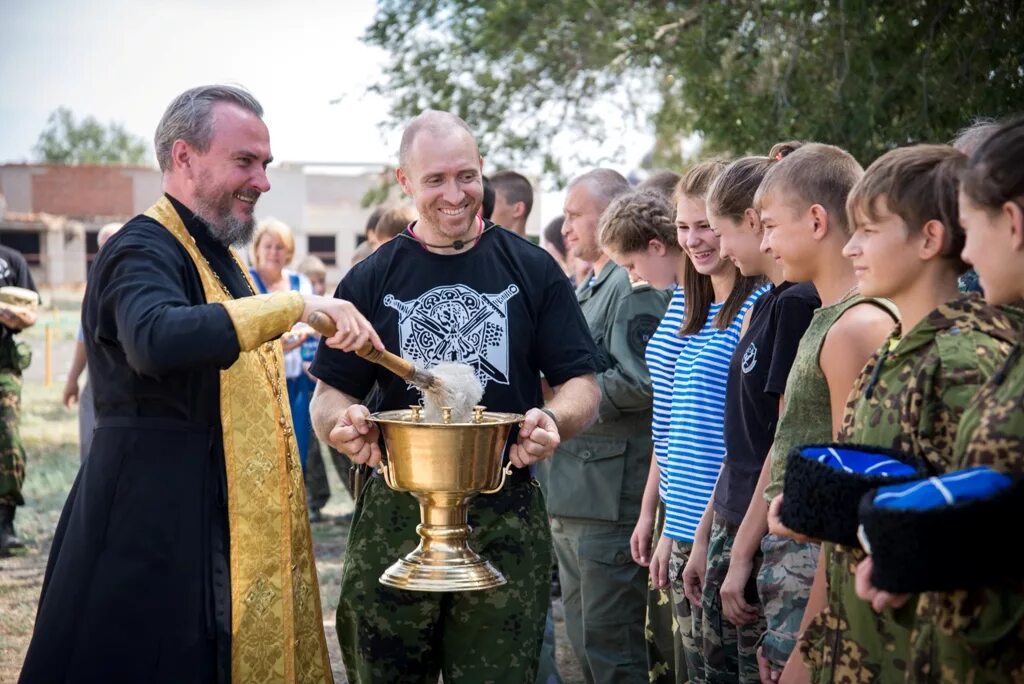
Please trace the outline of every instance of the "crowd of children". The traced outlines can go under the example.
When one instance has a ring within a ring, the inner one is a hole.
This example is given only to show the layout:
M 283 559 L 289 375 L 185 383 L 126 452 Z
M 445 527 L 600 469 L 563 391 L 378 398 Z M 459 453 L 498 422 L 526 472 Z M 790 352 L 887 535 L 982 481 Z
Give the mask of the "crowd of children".
M 698 163 L 676 183 L 672 206 L 658 193 L 641 189 L 616 201 L 600 220 L 601 247 L 633 276 L 674 293 L 664 320 L 646 347 L 654 395 L 653 452 L 648 488 L 631 545 L 634 562 L 651 567 L 648 641 L 673 643 L 677 656 L 650 663 L 650 680 L 705 682 L 1024 682 L 1024 577 L 1020 547 L 1003 533 L 1024 506 L 1024 362 L 1022 356 L 1024 281 L 1024 118 L 970 131 L 970 145 L 915 145 L 889 151 L 865 169 L 844 149 L 821 143 L 780 143 L 767 155 Z M 961 276 L 973 266 L 984 295 L 963 292 Z M 654 620 L 668 590 L 674 619 Z

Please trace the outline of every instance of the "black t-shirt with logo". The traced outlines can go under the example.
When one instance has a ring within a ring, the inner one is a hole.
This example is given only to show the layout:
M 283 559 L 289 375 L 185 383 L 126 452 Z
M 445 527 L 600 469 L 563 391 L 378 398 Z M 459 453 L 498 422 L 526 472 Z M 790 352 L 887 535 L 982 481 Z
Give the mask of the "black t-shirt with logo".
M 765 459 L 772 444 L 779 416 L 779 398 L 784 392 L 789 372 L 795 357 L 799 341 L 810 323 L 814 310 L 820 307 L 820 300 L 812 283 L 795 284 L 784 282 L 760 298 L 754 305 L 748 329 L 737 347 L 731 360 L 727 386 L 724 431 L 726 453 L 715 494 L 714 512 L 729 523 L 740 524 L 753 494 Z
M 371 322 L 388 350 L 414 362 L 418 367 L 430 368 L 442 362 L 456 361 L 472 365 L 485 390 L 482 402 L 491 411 L 520 412 L 543 404 L 540 379 L 542 373 L 552 386 L 598 370 L 596 349 L 568 279 L 545 250 L 514 234 L 489 223 L 476 246 L 448 256 L 429 252 L 407 232 L 381 246 L 374 254 L 354 267 L 341 281 L 334 296 L 350 300 Z M 370 411 L 404 408 L 420 401 L 419 391 L 382 367 L 355 355 L 328 348 L 321 343 L 309 372 L 347 395 L 366 401 Z

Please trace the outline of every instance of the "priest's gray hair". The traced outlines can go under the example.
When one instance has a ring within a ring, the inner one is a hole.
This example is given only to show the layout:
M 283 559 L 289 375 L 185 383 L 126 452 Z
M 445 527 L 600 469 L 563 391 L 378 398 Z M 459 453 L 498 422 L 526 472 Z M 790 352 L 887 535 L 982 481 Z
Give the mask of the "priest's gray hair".
M 578 176 L 569 183 L 567 191 L 577 185 L 584 184 L 593 196 L 595 198 L 602 202 L 605 209 L 617 197 L 624 194 L 630 190 L 629 181 L 619 173 L 609 168 L 598 168 Z
M 228 85 L 207 85 L 189 89 L 178 96 L 170 103 L 157 127 L 154 140 L 157 159 L 161 171 L 166 172 L 172 169 L 172 146 L 176 140 L 181 139 L 201 152 L 207 151 L 213 136 L 214 121 L 212 113 L 214 104 L 225 102 L 236 105 L 254 114 L 262 119 L 263 109 L 259 102 L 244 88 Z
M 403 169 L 407 168 L 409 154 L 416 135 L 422 130 L 427 130 L 436 136 L 445 136 L 460 130 L 464 131 L 475 143 L 475 139 L 471 130 L 466 122 L 458 116 L 449 112 L 437 110 L 426 110 L 414 118 L 410 122 L 403 133 L 399 151 L 399 164 Z

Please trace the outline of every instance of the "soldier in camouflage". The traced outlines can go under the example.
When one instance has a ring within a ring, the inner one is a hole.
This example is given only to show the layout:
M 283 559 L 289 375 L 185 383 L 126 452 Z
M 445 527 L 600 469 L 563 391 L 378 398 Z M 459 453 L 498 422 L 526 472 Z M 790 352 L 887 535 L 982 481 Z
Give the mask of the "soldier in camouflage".
M 18 429 L 22 380 L 22 372 L 30 363 L 30 351 L 25 344 L 17 341 L 15 334 L 35 323 L 36 313 L 31 307 L 13 306 L 0 302 L 0 558 L 25 546 L 14 530 L 15 507 L 25 504 L 21 489 L 25 475 L 25 452 Z M 0 246 L 0 287 L 13 286 L 35 291 L 35 286 L 24 257 L 13 249 Z
M 964 682 L 1012 683 L 1024 681 L 1024 581 L 1019 580 L 1008 588 L 967 590 L 948 593 L 925 593 L 919 597 L 914 618 L 908 662 L 908 681 L 950 684 Z M 1019 340 L 1006 362 L 983 389 L 962 418 L 954 453 L 954 466 L 959 469 L 982 465 L 1017 475 L 1024 475 L 1024 411 L 1020 402 L 1024 394 L 1024 345 Z M 1024 333 L 1024 326 L 1018 317 L 1018 333 Z
M 901 323 L 859 374 L 844 416 L 840 442 L 887 448 L 915 455 L 933 475 L 953 469 L 952 455 L 961 416 L 973 397 L 1004 361 L 1016 337 L 1009 317 L 974 296 L 957 295 L 957 278 L 966 266 L 958 257 L 963 238 L 956 202 L 956 177 L 965 160 L 961 154 L 946 146 L 924 145 L 891 151 L 874 162 L 851 192 L 848 204 L 851 222 L 857 228 L 844 251 L 858 270 L 859 287 L 865 294 L 890 297 L 901 312 Z M 913 601 L 895 612 L 877 614 L 855 594 L 855 572 L 863 552 L 826 542 L 827 604 L 806 628 L 800 642 L 801 654 L 810 667 L 812 682 L 900 681 L 905 672 L 911 638 L 907 626 L 915 608 Z M 952 298 L 926 314 L 927 308 L 948 295 Z M 897 273 L 892 264 L 900 263 L 903 270 Z M 924 316 L 915 322 L 914 312 Z
M 972 155 L 967 168 L 961 175 L 959 195 L 960 217 L 967 235 L 962 257 L 978 271 L 987 302 L 1003 307 L 1014 329 L 1015 344 L 1004 364 L 997 370 L 963 414 L 957 433 L 950 467 L 960 469 L 981 465 L 1018 476 L 1024 475 L 1024 315 L 1018 308 L 1024 295 L 1024 207 L 1020 202 L 1024 194 L 1024 118 L 1001 124 Z M 925 593 L 918 598 L 905 679 L 912 682 L 939 682 L 946 684 L 966 682 L 990 682 L 996 684 L 1024 681 L 1024 580 L 1004 587 L 946 593 Z M 1012 525 L 1019 521 L 993 520 L 994 525 Z M 951 543 L 950 553 L 958 552 Z
M 899 328 L 879 353 L 868 363 L 855 386 L 844 420 L 841 441 L 888 448 L 914 454 L 924 460 L 932 474 L 952 470 L 951 456 L 959 419 L 970 401 L 1010 351 L 1013 333 L 1008 317 L 970 296 L 943 304 L 901 339 Z M 854 584 L 856 565 L 865 557 L 861 551 L 826 542 L 828 602 L 823 612 L 810 624 L 800 642 L 801 654 L 811 667 L 813 682 L 864 681 L 899 681 L 906 666 L 910 635 L 905 625 L 914 608 L 908 605 L 899 615 L 875 615 L 868 604 L 857 599 Z

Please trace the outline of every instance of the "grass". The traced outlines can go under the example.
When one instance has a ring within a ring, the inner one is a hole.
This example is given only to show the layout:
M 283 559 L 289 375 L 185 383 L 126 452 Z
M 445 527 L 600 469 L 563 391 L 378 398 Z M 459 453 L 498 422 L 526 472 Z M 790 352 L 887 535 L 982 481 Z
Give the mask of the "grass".
M 38 598 L 52 535 L 68 492 L 78 471 L 77 422 L 74 415 L 61 405 L 59 389 L 35 384 L 26 385 L 23 392 L 21 433 L 27 452 L 26 475 L 23 493 L 27 503 L 17 510 L 16 529 L 28 546 L 26 553 L 0 560 L 0 682 L 16 682 L 33 627 Z

